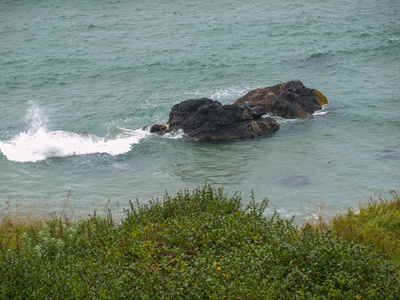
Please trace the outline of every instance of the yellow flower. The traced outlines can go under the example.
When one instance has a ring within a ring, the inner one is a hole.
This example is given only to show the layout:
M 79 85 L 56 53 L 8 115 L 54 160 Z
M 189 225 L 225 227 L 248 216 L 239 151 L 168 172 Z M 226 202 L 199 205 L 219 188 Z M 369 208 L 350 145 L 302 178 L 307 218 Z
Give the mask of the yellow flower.
M 218 266 L 220 265 L 216 262 L 213 263 L 213 264 L 218 272 L 221 268 L 221 266 Z
M 302 268 L 303 273 L 305 270 L 305 268 Z

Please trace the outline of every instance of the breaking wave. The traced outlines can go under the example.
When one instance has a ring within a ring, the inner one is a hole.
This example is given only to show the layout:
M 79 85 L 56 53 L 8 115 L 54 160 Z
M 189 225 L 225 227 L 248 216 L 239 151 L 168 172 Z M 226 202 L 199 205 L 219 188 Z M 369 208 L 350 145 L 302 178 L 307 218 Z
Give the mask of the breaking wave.
M 136 144 L 143 138 L 149 135 L 149 133 L 140 129 L 136 130 L 125 129 L 121 128 L 122 134 L 117 135 L 115 139 L 108 139 L 84 132 L 77 132 L 79 133 L 57 130 L 59 131 L 49 131 L 47 128 L 47 121 L 41 117 L 40 111 L 38 107 L 34 105 L 28 110 L 27 116 L 27 120 L 29 124 L 29 129 L 21 132 L 9 141 L 0 141 L 0 150 L 7 159 L 11 161 L 22 162 L 35 162 L 44 160 L 50 157 L 66 157 L 76 155 L 81 155 L 99 153 L 105 153 L 111 155 L 117 155 L 126 153 L 131 150 L 131 145 Z

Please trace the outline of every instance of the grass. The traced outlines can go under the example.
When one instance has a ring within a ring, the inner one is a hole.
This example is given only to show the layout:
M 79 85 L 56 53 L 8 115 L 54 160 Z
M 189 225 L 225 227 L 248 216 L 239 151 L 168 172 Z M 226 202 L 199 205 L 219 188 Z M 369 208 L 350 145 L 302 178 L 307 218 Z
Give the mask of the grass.
M 36 224 L 14 225 L 8 221 L 1 225 L 0 264 L 0 299 L 252 299 L 399 299 L 400 289 L 398 266 L 392 259 L 396 257 L 391 247 L 382 247 L 366 241 L 362 236 L 339 236 L 338 232 L 344 233 L 336 224 L 345 223 L 337 217 L 323 226 L 312 226 L 307 224 L 299 229 L 291 220 L 281 219 L 277 213 L 270 217 L 264 214 L 269 200 L 255 201 L 254 196 L 248 205 L 243 205 L 241 196 L 237 193 L 229 197 L 221 190 L 206 184 L 192 191 L 184 190 L 173 196 L 166 194 L 162 201 L 153 200 L 146 204 L 132 201 L 121 224 L 116 225 L 110 211 L 103 217 L 94 216 L 89 219 L 80 219 L 73 222 L 61 217 L 50 219 Z M 386 212 L 394 212 L 388 205 L 396 200 L 384 203 Z M 360 214 L 351 216 L 355 220 L 363 215 L 360 209 Z M 364 206 L 366 210 L 375 203 Z M 379 250 L 390 251 L 382 254 Z
M 356 214 L 351 208 L 344 214 L 338 215 L 332 219 L 330 225 L 337 235 L 342 238 L 348 240 L 364 245 L 370 245 L 386 254 L 388 258 L 395 261 L 400 264 L 400 196 L 395 194 L 392 200 L 388 200 L 380 199 L 376 201 L 371 200 L 366 203 L 361 203 Z

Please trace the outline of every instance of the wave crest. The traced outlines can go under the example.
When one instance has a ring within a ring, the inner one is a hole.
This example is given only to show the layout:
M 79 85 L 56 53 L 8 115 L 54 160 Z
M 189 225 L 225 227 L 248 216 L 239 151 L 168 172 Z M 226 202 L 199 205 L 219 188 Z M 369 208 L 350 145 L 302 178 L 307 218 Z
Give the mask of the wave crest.
M 50 157 L 63 157 L 99 153 L 105 153 L 111 155 L 117 155 L 126 153 L 131 150 L 131 145 L 136 144 L 143 138 L 150 134 L 140 129 L 136 130 L 130 130 L 124 129 L 122 134 L 117 135 L 115 139 L 106 139 L 92 134 L 84 133 L 77 133 L 65 131 L 48 131 L 46 123 L 40 114 L 40 111 L 35 105 L 28 110 L 27 119 L 30 123 L 29 130 L 21 132 L 9 141 L 0 142 L 0 150 L 7 159 L 11 161 L 22 162 L 35 162 L 44 160 Z

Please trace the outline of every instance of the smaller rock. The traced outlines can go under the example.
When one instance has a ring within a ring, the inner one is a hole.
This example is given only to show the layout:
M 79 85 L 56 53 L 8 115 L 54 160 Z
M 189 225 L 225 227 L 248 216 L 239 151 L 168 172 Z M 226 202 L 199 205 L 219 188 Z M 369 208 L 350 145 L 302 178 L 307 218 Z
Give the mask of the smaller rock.
M 302 118 L 311 115 L 316 111 L 322 109 L 322 105 L 326 104 L 327 100 L 325 96 L 317 90 L 305 87 L 301 81 L 289 81 L 289 82 L 276 85 L 269 87 L 252 90 L 244 96 L 236 100 L 234 104 L 242 105 L 246 104 L 256 106 L 262 106 L 267 112 L 279 115 L 285 118 Z
M 156 133 L 161 135 L 166 133 L 170 132 L 169 127 L 163 124 L 155 124 L 151 126 L 149 125 L 145 125 L 147 126 L 142 127 L 142 130 L 149 130 L 150 133 Z
M 170 131 L 169 130 L 167 126 L 162 124 L 155 124 L 150 127 L 150 132 L 153 133 L 157 133 L 161 132 L 165 133 Z

